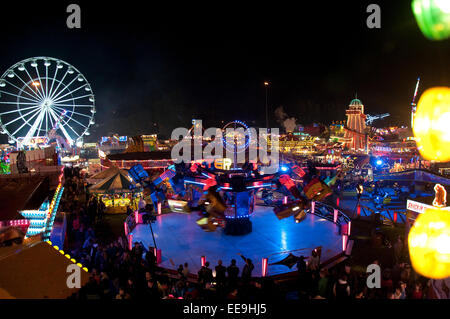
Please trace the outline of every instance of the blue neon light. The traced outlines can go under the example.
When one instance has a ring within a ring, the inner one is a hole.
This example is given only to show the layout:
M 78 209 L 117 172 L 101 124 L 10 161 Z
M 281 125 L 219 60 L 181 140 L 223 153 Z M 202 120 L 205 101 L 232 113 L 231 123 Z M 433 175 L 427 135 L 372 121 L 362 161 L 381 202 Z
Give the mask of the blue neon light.
M 205 183 L 203 183 L 192 181 L 185 181 L 185 183 L 190 183 L 200 185 L 205 186 Z

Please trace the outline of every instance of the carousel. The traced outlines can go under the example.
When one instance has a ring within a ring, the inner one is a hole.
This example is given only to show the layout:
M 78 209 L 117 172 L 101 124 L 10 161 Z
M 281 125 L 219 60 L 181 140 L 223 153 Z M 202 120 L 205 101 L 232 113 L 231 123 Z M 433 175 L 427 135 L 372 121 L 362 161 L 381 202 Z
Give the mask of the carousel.
M 98 197 L 104 204 L 106 208 L 106 213 L 125 213 L 128 206 L 133 210 L 137 208 L 140 199 L 142 195 L 142 192 L 129 177 L 127 172 L 124 170 L 116 168 L 111 168 L 92 177 L 99 177 L 97 176 L 105 177 L 95 184 L 89 188 L 89 193 Z

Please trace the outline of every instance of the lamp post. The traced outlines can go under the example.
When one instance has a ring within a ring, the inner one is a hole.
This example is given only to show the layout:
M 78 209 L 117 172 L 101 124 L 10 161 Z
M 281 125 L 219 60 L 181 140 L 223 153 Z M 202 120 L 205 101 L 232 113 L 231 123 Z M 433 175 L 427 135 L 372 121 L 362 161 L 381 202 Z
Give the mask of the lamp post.
M 265 105 L 266 121 L 266 128 L 267 130 L 269 125 L 268 122 L 268 92 L 269 82 L 265 81 L 264 83 L 265 87 Z

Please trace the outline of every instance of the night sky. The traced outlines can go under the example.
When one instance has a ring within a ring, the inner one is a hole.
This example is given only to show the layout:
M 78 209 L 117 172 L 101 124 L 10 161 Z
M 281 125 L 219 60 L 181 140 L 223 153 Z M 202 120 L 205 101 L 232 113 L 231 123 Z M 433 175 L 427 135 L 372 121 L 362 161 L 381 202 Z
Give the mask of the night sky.
M 449 86 L 450 74 L 449 63 L 450 41 L 434 42 L 427 40 L 420 32 L 413 17 L 410 1 L 308 1 L 287 2 L 273 1 L 271 5 L 257 2 L 243 6 L 242 1 L 186 1 L 182 3 L 168 1 L 122 1 L 118 2 L 84 1 L 57 2 L 35 1 L 26 4 L 18 1 L 0 11 L 0 73 L 20 60 L 34 56 L 48 56 L 62 59 L 78 68 L 90 82 L 96 97 L 96 123 L 89 140 L 111 133 L 127 135 L 158 132 L 167 136 L 177 126 L 189 127 L 192 118 L 202 118 L 206 126 L 222 126 L 221 121 L 242 120 L 255 127 L 265 126 L 265 81 L 271 81 L 269 96 L 271 126 L 278 126 L 274 114 L 275 107 L 282 106 L 290 117 L 296 117 L 301 125 L 316 122 L 329 124 L 334 120 L 344 120 L 347 106 L 357 93 L 369 114 L 391 112 L 391 118 L 377 122 L 377 126 L 391 124 L 408 125 L 410 105 L 417 76 L 422 78 L 421 89 L 439 85 Z M 381 5 L 382 29 L 367 29 L 366 24 L 366 8 L 371 2 Z M 66 7 L 70 2 L 81 5 L 81 29 L 67 29 L 66 24 Z

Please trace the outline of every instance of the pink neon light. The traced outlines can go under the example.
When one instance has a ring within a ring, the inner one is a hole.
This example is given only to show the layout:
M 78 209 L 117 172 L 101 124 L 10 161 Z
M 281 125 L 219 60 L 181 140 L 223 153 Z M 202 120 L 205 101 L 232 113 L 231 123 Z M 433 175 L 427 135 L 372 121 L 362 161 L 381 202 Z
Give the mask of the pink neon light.
M 268 258 L 263 258 L 262 261 L 262 276 L 265 277 L 267 276 L 268 264 Z
M 338 210 L 336 209 L 335 208 L 333 212 L 334 214 L 334 220 L 333 218 L 335 224 L 337 222 L 338 214 Z
M 139 224 L 139 215 L 138 211 L 135 211 L 135 221 L 136 225 Z
M 158 203 L 157 206 L 158 211 L 158 215 L 161 215 L 161 203 Z
M 360 216 L 361 210 L 361 208 L 359 204 L 357 207 L 357 216 Z
M 337 197 L 336 204 L 339 208 L 339 203 L 340 201 L 339 197 Z
M 350 236 L 351 235 L 350 230 L 351 232 L 351 221 L 348 222 L 348 226 L 347 235 Z
M 204 267 L 206 263 L 206 257 L 205 256 L 201 256 L 201 266 Z
M 128 237 L 128 241 L 129 247 L 128 247 L 131 252 L 132 249 L 132 244 L 133 244 L 132 242 L 133 238 L 133 234 L 129 234 Z
M 315 212 L 315 203 L 313 200 L 311 203 L 311 211 L 313 215 Z
M 346 249 L 347 243 L 347 235 L 343 235 L 342 237 L 343 251 L 347 250 Z
M 126 222 L 124 222 L 124 228 L 125 234 L 127 237 L 128 233 L 128 227 Z
M 288 197 L 286 196 L 284 196 L 283 200 L 283 204 L 287 204 L 288 200 Z
M 157 264 L 160 264 L 162 261 L 162 254 L 160 249 L 157 249 L 156 252 L 156 260 Z

